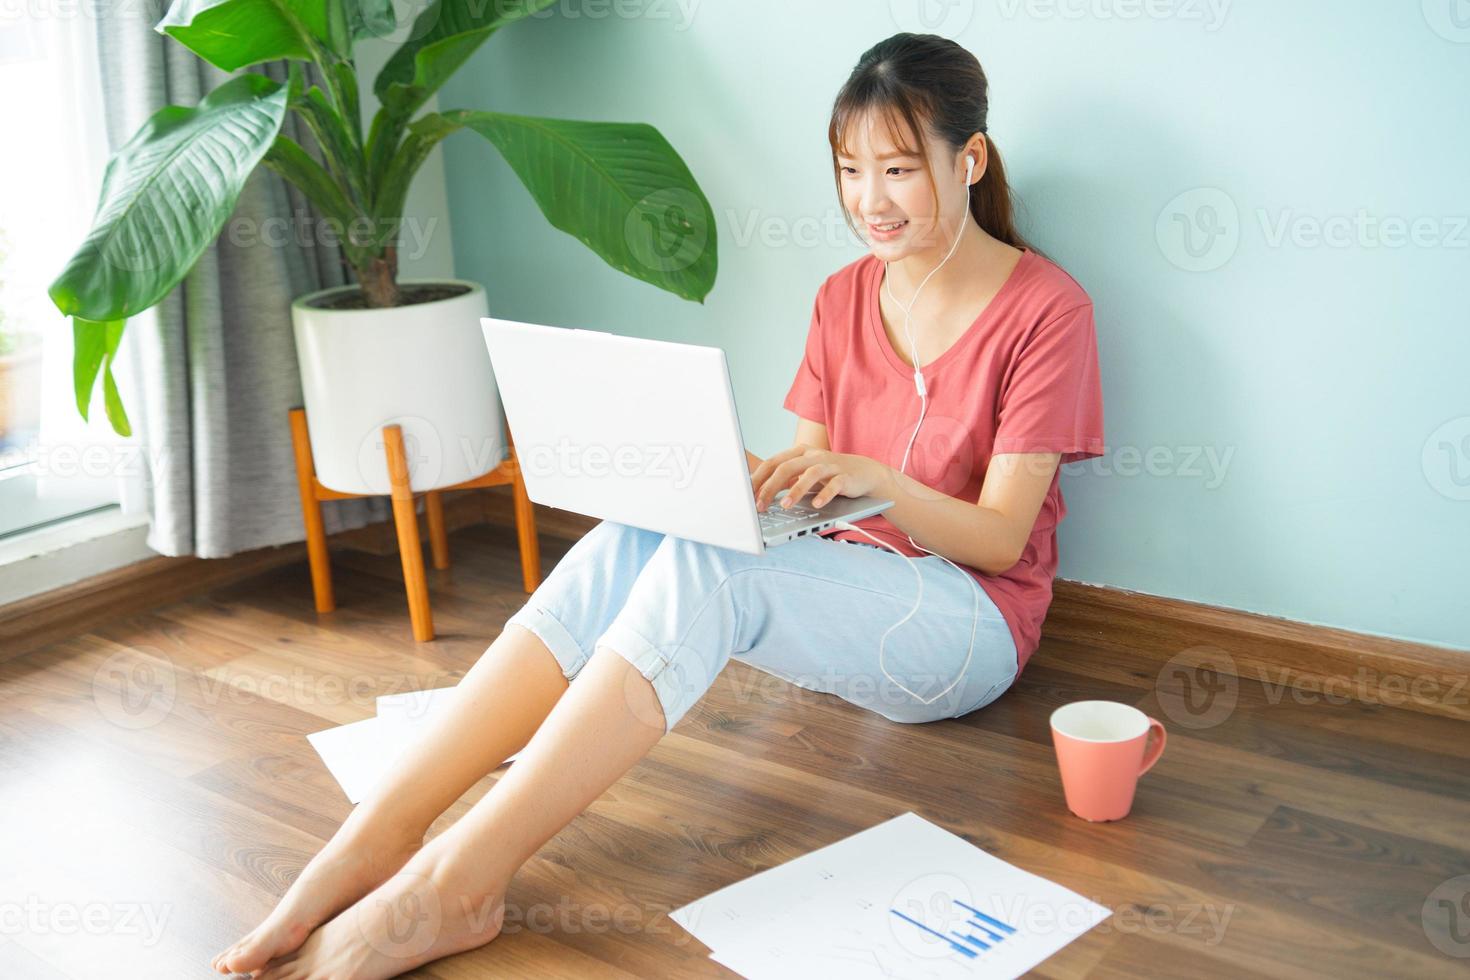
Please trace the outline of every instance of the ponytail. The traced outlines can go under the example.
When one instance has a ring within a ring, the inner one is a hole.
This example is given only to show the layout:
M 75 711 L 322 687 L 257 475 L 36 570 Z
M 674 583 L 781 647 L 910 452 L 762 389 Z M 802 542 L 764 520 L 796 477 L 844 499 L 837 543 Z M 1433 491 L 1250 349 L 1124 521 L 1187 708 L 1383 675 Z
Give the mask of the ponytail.
M 1036 251 L 1022 237 L 1015 228 L 1011 193 L 999 151 L 987 132 L 984 136 L 986 142 L 988 161 L 986 170 L 981 179 L 972 186 L 969 198 L 970 212 L 977 224 L 992 237 L 1011 246 Z

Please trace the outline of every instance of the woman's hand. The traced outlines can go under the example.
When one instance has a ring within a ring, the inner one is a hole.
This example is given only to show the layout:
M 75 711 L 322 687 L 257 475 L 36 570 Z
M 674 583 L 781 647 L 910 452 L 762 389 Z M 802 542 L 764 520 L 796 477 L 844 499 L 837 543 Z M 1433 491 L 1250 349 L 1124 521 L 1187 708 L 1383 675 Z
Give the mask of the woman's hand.
M 822 486 L 810 505 L 814 507 L 821 507 L 838 495 L 854 498 L 870 494 L 882 484 L 887 468 L 873 459 L 855 454 L 845 454 L 798 444 L 768 458 L 752 471 L 752 486 L 758 511 L 764 511 L 776 493 L 783 489 L 787 490 L 782 502 L 782 507 L 789 507 L 820 482 Z

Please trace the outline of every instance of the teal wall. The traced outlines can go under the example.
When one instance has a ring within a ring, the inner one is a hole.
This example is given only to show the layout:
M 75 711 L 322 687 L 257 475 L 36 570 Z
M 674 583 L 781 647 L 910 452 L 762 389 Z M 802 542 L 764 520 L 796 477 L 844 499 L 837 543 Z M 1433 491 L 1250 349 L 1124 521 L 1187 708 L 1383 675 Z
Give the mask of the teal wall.
M 824 126 L 833 96 L 863 49 L 900 29 L 952 35 L 978 56 L 992 81 L 992 131 L 1025 207 L 1023 229 L 1082 283 L 1096 304 L 1109 455 L 1064 470 L 1069 515 L 1060 531 L 1061 577 L 1366 632 L 1470 649 L 1470 228 L 1470 18 L 1463 0 L 1362 4 L 1210 0 L 924 0 L 947 20 L 925 26 L 914 0 L 693 2 L 562 0 L 557 15 L 513 25 L 496 35 L 444 92 L 441 104 L 586 119 L 649 121 L 685 157 L 718 215 L 719 280 L 704 305 L 688 303 L 614 271 L 572 238 L 552 229 L 490 145 L 463 134 L 448 142 L 446 162 L 457 274 L 485 282 L 496 315 L 725 347 L 748 445 L 763 456 L 791 444 L 796 419 L 779 406 L 799 360 L 815 292 L 825 276 L 864 253 L 844 229 L 829 168 Z

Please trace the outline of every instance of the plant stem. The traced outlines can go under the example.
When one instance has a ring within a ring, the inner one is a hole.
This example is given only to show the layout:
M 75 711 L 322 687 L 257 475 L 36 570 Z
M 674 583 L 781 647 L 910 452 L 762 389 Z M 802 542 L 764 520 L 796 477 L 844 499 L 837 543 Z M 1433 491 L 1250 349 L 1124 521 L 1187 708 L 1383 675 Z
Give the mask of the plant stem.
M 354 271 L 365 296 L 368 306 L 372 308 L 387 308 L 399 305 L 400 293 L 396 278 L 397 269 L 396 248 L 389 246 L 381 255 L 374 258 L 367 264 L 354 266 Z
M 357 108 L 345 96 L 333 69 L 338 60 L 307 32 L 303 32 L 312 58 L 339 119 L 347 122 L 345 134 L 353 155 L 353 160 L 339 160 L 322 138 L 322 133 L 313 126 L 313 131 L 322 147 L 327 167 L 361 215 L 368 203 L 359 197 L 362 180 L 352 180 L 354 162 L 366 163 L 366 156 L 361 141 L 359 119 L 354 115 L 350 121 L 346 116 Z M 397 280 L 397 259 L 395 247 L 389 245 L 365 264 L 354 264 L 353 269 L 368 306 L 372 308 L 390 308 L 398 305 L 400 296 Z M 314 122 L 311 113 L 298 110 L 310 126 Z

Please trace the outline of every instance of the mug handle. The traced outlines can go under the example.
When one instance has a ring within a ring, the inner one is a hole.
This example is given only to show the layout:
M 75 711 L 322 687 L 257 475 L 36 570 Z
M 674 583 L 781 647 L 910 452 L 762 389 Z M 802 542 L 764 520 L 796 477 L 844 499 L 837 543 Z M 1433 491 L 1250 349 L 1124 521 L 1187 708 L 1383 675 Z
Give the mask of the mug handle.
M 1157 739 L 1151 752 L 1146 752 L 1138 775 L 1140 776 L 1149 771 L 1162 755 L 1166 742 L 1166 731 L 1159 721 L 1150 716 L 1148 719 L 1149 723 L 1149 733 L 1157 733 Z

